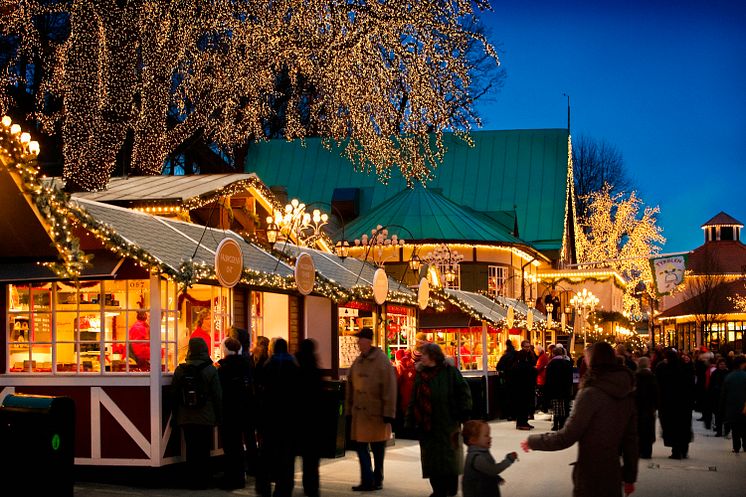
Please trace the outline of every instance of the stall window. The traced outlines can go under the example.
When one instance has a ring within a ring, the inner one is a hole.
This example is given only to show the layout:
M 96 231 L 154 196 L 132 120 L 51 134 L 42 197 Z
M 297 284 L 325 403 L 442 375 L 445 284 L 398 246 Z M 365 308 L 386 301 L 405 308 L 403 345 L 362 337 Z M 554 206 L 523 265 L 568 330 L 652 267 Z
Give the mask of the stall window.
M 99 281 L 38 283 L 9 285 L 9 372 L 49 372 L 59 374 L 123 372 L 146 373 L 150 370 L 150 280 Z M 164 305 L 161 313 L 162 367 L 163 371 L 172 371 L 177 365 L 176 355 L 179 329 L 179 314 L 176 303 L 177 289 L 173 283 L 163 280 L 161 284 L 161 300 Z
M 481 326 L 478 327 L 433 329 L 426 334 L 426 339 L 440 345 L 445 355 L 453 360 L 454 364 L 462 371 L 483 370 L 483 344 L 482 340 L 483 330 Z M 500 335 L 497 329 L 487 327 L 487 360 L 489 369 L 494 369 L 500 354 Z
M 494 297 L 502 296 L 506 296 L 505 284 L 507 277 L 507 268 L 503 266 L 490 265 L 488 268 L 488 290 L 490 295 Z
M 357 339 L 354 335 L 363 327 L 369 327 L 376 331 L 376 325 L 375 313 L 372 305 L 364 302 L 351 302 L 343 307 L 339 307 L 338 314 L 338 326 L 339 368 L 349 368 L 359 354 L 359 350 L 357 346 Z M 374 343 L 380 343 L 377 339 Z
M 250 310 L 251 314 L 251 343 L 255 344 L 259 336 L 264 336 L 264 314 L 263 295 L 261 292 L 251 291 L 251 306 Z
M 231 290 L 225 288 L 208 285 L 195 284 L 185 292 L 178 295 L 178 308 L 183 312 L 185 327 L 183 333 L 183 341 L 178 353 L 179 363 L 186 359 L 189 337 L 201 337 L 207 340 L 209 353 L 214 360 L 220 360 L 220 345 L 231 324 L 232 306 Z
M 403 349 L 407 349 L 409 345 L 414 343 L 416 331 L 416 318 L 414 309 L 402 306 L 387 305 L 386 322 L 386 342 L 388 355 L 393 360 L 397 350 Z

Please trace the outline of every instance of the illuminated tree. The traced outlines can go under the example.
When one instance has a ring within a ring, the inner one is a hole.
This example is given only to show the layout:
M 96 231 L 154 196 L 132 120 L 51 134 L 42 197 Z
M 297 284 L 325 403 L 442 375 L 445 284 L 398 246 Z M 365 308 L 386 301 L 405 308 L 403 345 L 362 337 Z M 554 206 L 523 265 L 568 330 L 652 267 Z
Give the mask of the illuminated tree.
M 648 259 L 659 252 L 665 239 L 662 235 L 662 228 L 658 226 L 656 217 L 659 212 L 659 207 L 644 207 L 642 201 L 633 190 L 629 195 L 623 192 L 612 194 L 610 185 L 606 184 L 601 190 L 590 194 L 589 199 L 587 216 L 579 218 L 580 232 L 577 236 L 578 242 L 578 260 L 581 265 L 610 267 L 625 277 L 628 281 L 627 290 L 624 296 L 624 309 L 637 314 L 639 303 L 634 294 L 636 285 L 641 281 L 653 281 Z
M 61 123 L 65 179 L 81 189 L 101 189 L 122 159 L 131 161 L 131 173 L 159 174 L 167 157 L 186 143 L 203 139 L 215 145 L 220 153 L 229 153 L 252 137 L 258 139 L 271 136 L 269 123 L 280 117 L 283 137 L 293 139 L 312 135 L 326 137 L 329 145 L 338 144 L 358 169 L 375 171 L 384 182 L 396 166 L 410 182 L 426 181 L 445 153 L 441 139 L 444 129 L 465 132 L 480 122 L 473 109 L 473 58 L 467 57 L 477 41 L 494 64 L 498 58 L 473 21 L 477 10 L 489 8 L 489 0 L 437 0 L 430 2 L 383 1 L 285 0 L 270 3 L 247 0 L 160 0 L 0 0 L 0 35 L 20 41 L 4 62 L 3 87 L 38 79 L 33 119 L 49 134 Z M 40 23 L 61 17 L 69 23 L 69 34 L 57 40 L 41 36 Z M 289 86 L 286 102 L 278 110 L 279 83 Z M 33 57 L 38 62 L 21 71 L 20 61 Z M 6 112 L 12 101 L 0 97 L 0 111 Z M 50 113 L 50 102 L 61 102 L 60 108 Z

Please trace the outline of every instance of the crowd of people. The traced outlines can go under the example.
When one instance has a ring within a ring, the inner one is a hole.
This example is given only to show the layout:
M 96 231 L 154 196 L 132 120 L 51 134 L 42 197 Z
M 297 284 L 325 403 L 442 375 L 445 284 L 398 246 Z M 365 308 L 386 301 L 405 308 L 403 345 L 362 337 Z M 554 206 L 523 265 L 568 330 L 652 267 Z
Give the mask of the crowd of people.
M 703 349 L 690 354 L 662 347 L 639 356 L 601 341 L 587 348 L 575 363 L 561 344 L 550 345 L 547 350 L 523 340 L 518 351 L 509 340 L 497 366 L 501 416 L 515 422 L 515 429 L 529 431 L 535 412 L 551 413 L 552 431 L 527 437 L 521 444 L 522 450 L 560 450 L 578 443 L 578 454 L 572 470 L 574 496 L 615 496 L 635 492 L 638 458 L 650 459 L 656 436 L 656 417 L 660 420 L 664 445 L 671 448 L 671 459 L 687 459 L 693 438 L 693 411 L 701 413 L 700 421 L 717 436 L 731 436 L 734 453 L 746 448 L 746 356 L 731 354 L 721 357 Z M 184 431 L 187 475 L 192 489 L 210 486 L 209 458 L 214 426 L 220 426 L 224 455 L 222 488 L 244 488 L 247 473 L 255 475 L 256 493 L 262 497 L 291 497 L 293 490 L 296 457 L 301 456 L 303 492 L 308 497 L 320 495 L 319 471 L 322 376 L 317 364 L 314 341 L 302 340 L 295 355 L 289 354 L 286 340 L 259 338 L 251 351 L 247 331 L 233 328 L 222 344 L 221 360 L 214 366 L 204 339 L 191 337 L 187 359 L 175 371 L 172 388 L 173 422 Z M 394 365 L 380 348 L 373 345 L 373 329 L 364 328 L 357 332 L 359 355 L 350 367 L 346 385 L 344 410 L 349 428 L 350 446 L 357 453 L 361 482 L 350 489 L 354 492 L 373 492 L 383 489 L 386 444 L 393 432 L 419 441 L 422 475 L 432 485 L 431 497 L 452 497 L 458 493 L 460 478 L 463 497 L 499 497 L 500 474 L 518 459 L 514 451 L 497 463 L 490 452 L 491 440 L 489 424 L 474 418 L 470 388 L 451 358 L 445 356 L 442 349 L 419 334 L 414 347 L 397 355 Z M 299 419 L 295 414 L 301 405 L 304 415 Z

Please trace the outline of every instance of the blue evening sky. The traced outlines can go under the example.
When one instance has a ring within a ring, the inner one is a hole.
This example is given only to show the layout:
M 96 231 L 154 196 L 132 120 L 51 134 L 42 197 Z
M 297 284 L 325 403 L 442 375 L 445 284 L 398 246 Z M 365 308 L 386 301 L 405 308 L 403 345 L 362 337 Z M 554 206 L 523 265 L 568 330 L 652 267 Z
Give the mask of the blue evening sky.
M 703 236 L 700 225 L 722 210 L 746 223 L 746 4 L 743 0 L 721 1 L 640 0 L 612 2 L 605 1 L 494 0 L 494 12 L 484 14 L 490 42 L 500 45 L 502 63 L 508 74 L 504 87 L 492 100 L 477 103 L 486 129 L 556 128 L 566 126 L 566 92 L 571 98 L 573 135 L 604 139 L 621 149 L 628 170 L 645 204 L 661 206 L 659 221 L 667 240 L 664 252 L 690 250 L 702 244 Z

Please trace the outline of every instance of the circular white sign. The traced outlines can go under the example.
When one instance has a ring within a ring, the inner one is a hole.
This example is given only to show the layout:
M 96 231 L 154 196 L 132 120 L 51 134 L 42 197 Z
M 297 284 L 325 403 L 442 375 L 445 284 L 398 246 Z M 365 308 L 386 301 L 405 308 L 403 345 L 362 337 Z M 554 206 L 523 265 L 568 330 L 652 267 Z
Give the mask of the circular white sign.
M 420 309 L 424 310 L 428 305 L 430 291 L 429 284 L 428 280 L 425 278 L 421 278 L 418 289 L 418 304 Z
M 215 266 L 216 278 L 221 285 L 228 288 L 234 287 L 239 281 L 241 277 L 243 268 L 243 260 L 241 248 L 237 241 L 232 238 L 226 238 L 221 241 L 216 250 L 215 257 Z
M 378 268 L 375 272 L 373 278 L 373 285 L 372 285 L 374 297 L 375 302 L 379 305 L 383 305 L 386 300 L 389 287 L 388 278 L 386 273 L 384 269 Z
M 513 306 L 510 306 L 507 311 L 506 324 L 509 329 L 513 328 L 514 320 L 514 310 Z
M 297 288 L 300 293 L 304 295 L 309 295 L 313 290 L 315 284 L 316 272 L 314 263 L 312 257 L 306 253 L 301 253 L 296 259 L 294 274 Z
M 533 313 L 530 308 L 529 310 L 528 308 L 526 319 L 526 329 L 531 330 L 533 326 Z

